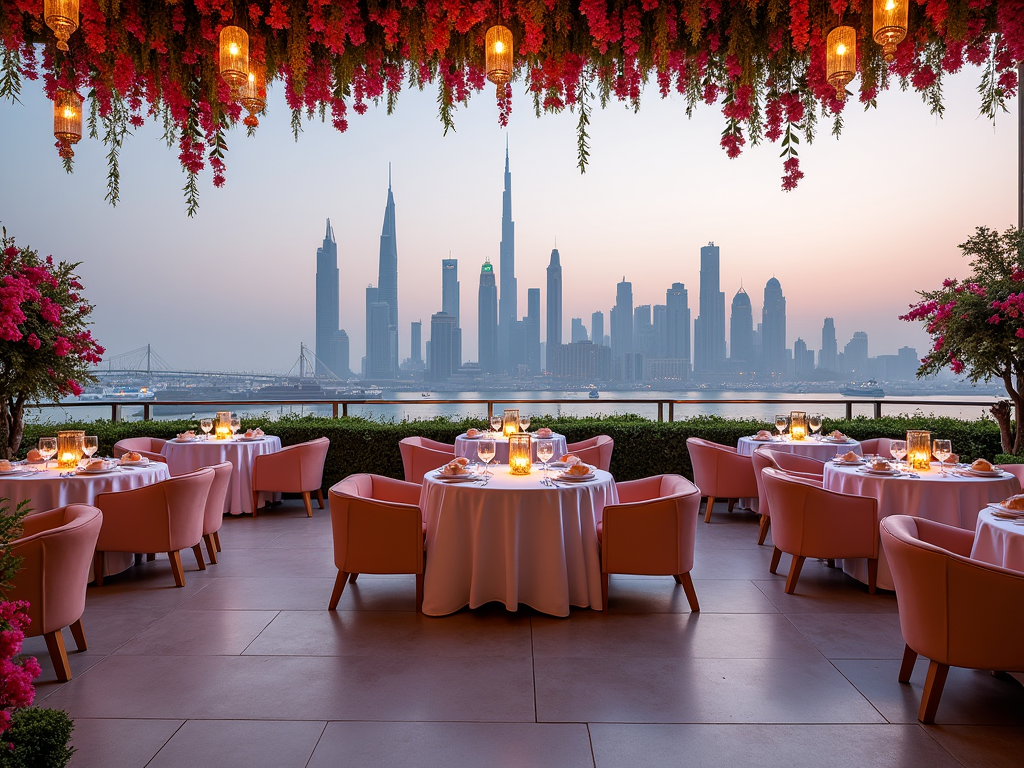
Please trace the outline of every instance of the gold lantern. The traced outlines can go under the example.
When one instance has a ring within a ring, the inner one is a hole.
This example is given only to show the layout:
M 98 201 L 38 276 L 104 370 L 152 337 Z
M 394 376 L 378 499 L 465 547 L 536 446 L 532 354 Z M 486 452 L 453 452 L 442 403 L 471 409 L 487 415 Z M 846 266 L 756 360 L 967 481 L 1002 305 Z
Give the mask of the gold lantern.
M 485 70 L 487 79 L 496 84 L 497 96 L 502 96 L 503 88 L 511 79 L 513 66 L 513 38 L 511 30 L 501 25 L 495 25 L 488 29 L 485 39 Z
M 796 411 L 792 411 L 790 415 L 790 427 L 789 431 L 791 440 L 796 441 L 801 441 L 805 439 L 807 434 L 807 417 L 805 412 Z
M 519 409 L 505 409 L 503 413 L 503 436 L 508 437 L 520 432 L 519 417 Z
M 58 90 L 53 103 L 54 127 L 54 135 L 60 144 L 59 153 L 62 158 L 70 158 L 74 156 L 72 145 L 78 142 L 82 135 L 82 104 L 83 100 L 75 90 Z
M 221 77 L 228 83 L 234 96 L 247 83 L 249 74 L 248 53 L 248 36 L 244 29 L 237 26 L 229 25 L 222 28 L 219 40 L 219 65 Z
M 836 89 L 837 100 L 845 100 L 846 87 L 854 78 L 856 71 L 856 30 L 849 26 L 841 26 L 834 28 L 827 36 L 827 82 Z
M 532 467 L 532 458 L 531 437 L 530 433 L 517 433 L 509 435 L 509 459 L 510 475 L 529 475 Z
M 67 43 L 69 36 L 78 28 L 79 16 L 79 5 L 78 0 L 44 0 L 43 18 L 47 26 L 52 29 L 57 39 L 57 48 L 62 51 L 69 51 Z
M 232 435 L 230 423 L 231 421 L 231 412 L 227 411 L 217 412 L 217 418 L 215 428 L 215 439 L 221 440 L 230 439 Z
M 78 430 L 58 431 L 57 440 L 57 453 L 58 467 L 62 469 L 71 469 L 77 467 L 79 462 L 83 455 L 83 447 L 85 432 Z
M 905 39 L 908 29 L 909 0 L 873 0 L 873 38 L 875 42 L 883 47 L 883 54 L 885 61 L 889 62 L 894 59 L 897 45 Z
M 906 443 L 907 451 L 906 460 L 909 467 L 916 470 L 926 470 L 930 469 L 931 453 L 931 437 L 929 431 L 919 430 L 909 430 L 906 434 Z
M 250 69 L 245 83 L 241 88 L 239 94 L 239 104 L 249 112 L 248 116 L 243 121 L 245 125 L 251 128 L 256 128 L 259 124 L 256 115 L 266 107 L 266 86 L 265 67 L 254 63 Z

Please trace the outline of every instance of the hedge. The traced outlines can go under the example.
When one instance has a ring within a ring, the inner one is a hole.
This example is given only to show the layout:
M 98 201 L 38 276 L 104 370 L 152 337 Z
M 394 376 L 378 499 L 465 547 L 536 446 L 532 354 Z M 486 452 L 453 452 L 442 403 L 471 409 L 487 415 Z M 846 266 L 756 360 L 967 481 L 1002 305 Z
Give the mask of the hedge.
M 685 445 L 687 437 L 698 437 L 728 445 L 735 445 L 738 438 L 769 426 L 757 419 L 730 419 L 714 416 L 702 416 L 671 422 L 655 422 L 637 415 L 606 417 L 536 417 L 530 429 L 546 426 L 566 436 L 570 443 L 601 434 L 611 435 L 616 443 L 610 470 L 618 480 L 628 480 L 661 473 L 678 473 L 692 479 L 692 469 Z M 285 446 L 325 436 L 332 440 L 324 471 L 325 490 L 351 473 L 366 472 L 401 478 L 403 473 L 398 441 L 404 437 L 417 435 L 449 443 L 469 427 L 487 428 L 483 419 L 455 419 L 440 417 L 431 420 L 377 421 L 351 417 L 286 416 L 276 420 L 268 416 L 245 419 L 245 427 L 259 427 L 280 437 Z M 946 417 L 905 416 L 880 418 L 824 419 L 822 432 L 838 429 L 858 440 L 876 437 L 903 438 L 908 429 L 928 429 L 934 438 L 949 439 L 962 461 L 982 457 L 990 458 L 1001 452 L 999 429 L 991 419 L 968 421 Z M 109 421 L 26 424 L 21 456 L 44 435 L 54 435 L 58 429 L 83 429 L 99 437 L 99 455 L 110 455 L 114 443 L 123 438 L 138 436 L 170 438 L 187 429 L 198 429 L 195 420 L 116 422 Z

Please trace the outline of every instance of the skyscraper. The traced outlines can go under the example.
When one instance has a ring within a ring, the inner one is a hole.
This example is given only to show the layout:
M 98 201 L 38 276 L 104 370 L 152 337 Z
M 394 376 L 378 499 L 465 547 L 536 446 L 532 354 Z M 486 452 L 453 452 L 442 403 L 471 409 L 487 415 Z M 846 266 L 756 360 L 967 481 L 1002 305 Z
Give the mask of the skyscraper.
M 847 371 L 853 376 L 867 376 L 868 356 L 868 337 L 866 332 L 860 331 L 854 333 L 850 341 L 844 347 L 844 357 Z
M 410 358 L 414 363 L 418 363 L 422 362 L 422 321 L 415 321 L 411 323 L 411 347 Z
M 674 283 L 666 292 L 667 322 L 667 344 L 666 357 L 672 359 L 683 359 L 689 364 L 691 359 L 690 348 L 690 311 L 688 307 L 688 293 L 683 283 Z
M 652 317 L 653 331 L 655 339 L 655 349 L 654 356 L 658 358 L 666 358 L 668 347 L 668 313 L 666 304 L 657 304 L 652 306 Z
M 509 362 L 509 341 L 517 321 L 518 294 L 515 273 L 515 225 L 512 219 L 511 175 L 509 167 L 508 144 L 506 150 L 502 207 L 501 238 L 499 256 L 499 274 L 498 337 L 499 359 L 496 361 L 500 370 L 510 370 L 515 366 Z
M 806 380 L 813 374 L 814 366 L 814 351 L 808 348 L 802 337 L 795 341 L 793 350 L 794 370 L 794 375 L 797 380 Z
M 388 320 L 389 305 L 385 302 L 378 301 L 368 304 L 369 326 L 371 330 L 367 358 L 367 377 L 371 379 L 386 379 L 395 377 L 391 366 L 393 346 L 392 341 L 394 334 Z
M 562 344 L 562 273 L 558 249 L 553 249 L 547 269 L 547 298 L 546 347 L 548 359 L 546 363 L 547 370 L 552 370 L 552 360 L 558 345 Z
M 583 323 L 582 318 L 571 318 L 571 343 L 585 342 L 589 340 L 586 328 Z
M 379 251 L 378 300 L 388 305 L 387 326 L 386 330 L 374 330 L 374 338 L 387 338 L 387 373 L 382 372 L 374 378 L 383 378 L 394 377 L 398 370 L 398 348 L 397 339 L 398 317 L 398 276 L 395 205 L 391 184 L 391 174 L 389 165 L 389 183 Z
M 371 314 L 371 307 L 379 301 L 378 289 L 371 284 L 367 286 L 365 293 L 365 351 L 363 359 L 362 371 L 362 375 L 367 378 L 371 377 L 371 354 L 373 326 L 373 320 Z
M 749 372 L 756 361 L 754 350 L 754 340 L 752 306 L 748 295 L 741 286 L 733 300 L 731 306 L 729 358 L 731 362 L 739 364 L 743 367 L 736 369 Z
M 773 277 L 767 281 L 764 291 L 764 303 L 762 313 L 762 370 L 768 373 L 781 375 L 786 373 L 787 352 L 786 333 L 786 302 L 779 281 Z
M 633 324 L 633 351 L 642 355 L 644 359 L 649 359 L 657 356 L 656 347 L 656 339 L 652 319 L 652 307 L 648 304 L 634 307 Z
M 459 365 L 454 357 L 453 336 L 456 328 L 455 317 L 443 312 L 431 316 L 430 360 L 429 379 L 438 382 L 448 381 Z
M 538 375 L 542 372 L 540 320 L 541 300 L 539 288 L 529 288 L 527 292 L 528 306 L 527 315 L 524 319 L 525 325 L 525 361 L 531 375 Z M 550 342 L 547 348 L 551 349 Z
M 630 382 L 634 377 L 630 374 L 626 358 L 632 356 L 633 350 L 633 303 L 631 282 L 626 282 L 624 276 L 622 281 L 616 285 L 616 302 L 611 311 L 611 340 L 613 369 L 618 372 L 618 379 Z
M 592 314 L 591 337 L 592 341 L 595 346 L 602 346 L 604 343 L 604 315 L 602 311 L 597 311 Z
M 454 316 L 456 327 L 453 338 L 453 353 L 456 368 L 462 364 L 461 327 L 460 316 L 460 285 L 458 279 L 458 260 L 450 259 L 442 259 L 442 312 Z
M 315 372 L 317 376 L 334 375 L 345 378 L 348 374 L 348 363 L 347 334 L 339 329 L 339 276 L 337 247 L 330 221 L 327 219 L 325 236 L 322 247 L 317 249 L 316 262 L 316 281 Z M 342 348 L 344 343 L 344 355 Z
M 700 249 L 699 314 L 694 324 L 694 354 L 693 368 L 698 374 L 722 370 L 726 355 L 725 334 L 725 295 L 720 289 L 720 249 L 711 242 Z
M 834 372 L 838 372 L 838 348 L 835 328 L 834 319 L 830 317 L 826 317 L 823 324 L 821 348 L 818 363 L 819 368 L 828 370 Z
M 478 295 L 478 361 L 482 371 L 486 373 L 496 373 L 498 362 L 498 304 L 496 283 L 492 264 L 488 259 L 481 267 Z

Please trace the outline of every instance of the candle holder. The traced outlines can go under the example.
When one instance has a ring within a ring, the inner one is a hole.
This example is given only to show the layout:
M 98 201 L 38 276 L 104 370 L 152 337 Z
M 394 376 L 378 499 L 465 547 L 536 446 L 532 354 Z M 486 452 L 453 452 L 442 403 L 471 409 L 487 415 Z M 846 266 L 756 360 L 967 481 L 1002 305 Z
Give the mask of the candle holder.
M 83 455 L 84 431 L 74 430 L 67 431 L 59 431 L 57 437 L 57 453 L 58 467 L 62 469 L 76 468 Z
M 509 435 L 509 459 L 510 475 L 529 475 L 532 468 L 532 459 L 531 436 L 527 433 L 517 433 Z
M 919 430 L 909 430 L 906 434 L 906 443 L 907 449 L 906 460 L 909 467 L 915 470 L 929 470 L 931 460 L 931 437 L 929 431 Z
M 792 411 L 790 415 L 790 438 L 794 441 L 801 441 L 805 439 L 807 434 L 807 416 L 805 412 L 797 411 Z
M 503 436 L 508 437 L 520 431 L 519 416 L 519 409 L 505 409 L 503 413 L 502 426 Z
M 222 440 L 226 440 L 231 438 L 232 433 L 230 425 L 231 419 L 231 411 L 218 411 L 214 433 L 215 439 Z

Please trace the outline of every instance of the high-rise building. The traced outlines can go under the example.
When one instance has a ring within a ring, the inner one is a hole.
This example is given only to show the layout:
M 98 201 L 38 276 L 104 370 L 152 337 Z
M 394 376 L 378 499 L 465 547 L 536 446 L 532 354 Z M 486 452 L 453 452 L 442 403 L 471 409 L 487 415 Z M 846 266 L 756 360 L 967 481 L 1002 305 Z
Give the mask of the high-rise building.
M 652 319 L 653 331 L 655 339 L 655 356 L 659 358 L 664 358 L 667 356 L 668 344 L 668 316 L 667 305 L 663 304 L 652 305 Z
M 868 335 L 863 330 L 854 333 L 850 341 L 844 347 L 844 356 L 846 371 L 853 376 L 868 377 Z
M 506 150 L 502 205 L 501 238 L 499 256 L 499 278 L 498 329 L 498 355 L 497 366 L 499 370 L 510 370 L 514 367 L 509 360 L 509 342 L 517 320 L 518 294 L 515 273 L 515 225 L 512 219 L 511 175 L 509 165 L 508 144 Z
M 650 304 L 636 306 L 634 310 L 633 323 L 633 351 L 641 355 L 645 358 L 651 358 L 659 356 L 657 352 L 656 338 L 652 320 L 652 308 Z
M 351 376 L 350 363 L 350 341 L 347 332 L 343 329 L 339 329 L 334 336 L 335 341 L 334 350 L 335 358 L 334 362 L 335 366 L 332 370 L 338 377 L 347 378 Z
M 455 317 L 442 311 L 431 316 L 431 335 L 429 347 L 429 380 L 437 382 L 443 382 L 449 380 L 457 369 L 459 365 L 454 356 L 455 351 L 453 346 L 456 323 Z
M 794 372 L 794 376 L 799 380 L 806 380 L 813 375 L 815 358 L 813 350 L 808 349 L 807 345 L 801 337 L 795 341 L 793 350 Z
M 633 353 L 633 303 L 631 283 L 626 281 L 624 277 L 622 281 L 616 285 L 616 302 L 611 312 L 611 343 L 613 368 L 621 373 L 621 380 L 632 381 L 634 377 L 629 374 L 630 367 L 624 363 L 624 359 Z
M 365 343 L 362 370 L 363 377 L 370 377 L 371 365 L 371 354 L 373 325 L 373 321 L 371 315 L 371 307 L 379 301 L 377 288 L 371 284 L 367 286 L 365 293 Z
M 834 319 L 830 317 L 825 317 L 822 330 L 822 339 L 818 362 L 819 368 L 834 372 L 839 372 L 837 339 L 835 330 Z
M 690 341 L 690 311 L 688 307 L 688 294 L 684 284 L 680 283 L 674 283 L 666 292 L 667 322 L 667 345 L 666 356 L 670 359 L 683 359 L 689 364 L 691 358 Z
M 488 259 L 482 266 L 480 276 L 478 295 L 478 360 L 481 370 L 485 373 L 496 373 L 498 369 L 498 303 L 496 282 L 492 264 Z
M 575 343 L 589 340 L 588 334 L 586 328 L 583 323 L 582 318 L 571 318 L 571 343 Z
M 694 352 L 693 369 L 695 373 L 705 373 L 723 370 L 726 355 L 725 316 L 725 295 L 720 289 L 720 249 L 712 242 L 700 249 L 699 314 L 694 324 Z
M 786 302 L 779 281 L 773 277 L 767 281 L 764 291 L 764 302 L 762 312 L 762 371 L 781 376 L 786 373 L 787 352 L 786 335 Z
M 348 338 L 346 333 L 339 329 L 340 300 L 339 295 L 339 276 L 337 247 L 330 222 L 327 218 L 325 238 L 321 247 L 317 249 L 316 261 L 315 356 L 315 372 L 317 376 L 335 375 L 343 378 L 348 376 Z
M 369 304 L 368 309 L 370 333 L 367 359 L 366 376 L 371 379 L 386 379 L 395 377 L 391 366 L 393 347 L 392 340 L 394 335 L 389 322 L 389 305 L 385 302 L 377 301 Z
M 605 344 L 604 323 L 604 313 L 600 311 L 592 312 L 591 338 L 593 343 L 597 346 L 601 346 Z
M 540 320 L 541 306 L 540 288 L 528 288 L 527 293 L 527 315 L 524 319 L 525 347 L 525 362 L 531 375 L 540 375 L 542 371 Z
M 551 374 L 556 377 L 581 382 L 591 383 L 610 380 L 612 372 L 611 351 L 608 347 L 596 345 L 587 341 L 559 345 L 549 358 L 552 362 Z
M 398 264 L 396 236 L 395 204 L 391 184 L 391 174 L 389 165 L 389 183 L 379 251 L 378 300 L 388 305 L 388 358 L 389 376 L 394 377 L 398 370 Z
M 453 339 L 453 353 L 456 364 L 456 368 L 460 366 L 462 361 L 461 329 L 460 314 L 460 284 L 458 278 L 458 259 L 442 259 L 442 312 L 454 316 L 456 320 L 456 330 Z
M 736 370 L 750 371 L 756 360 L 754 352 L 754 337 L 752 307 L 749 297 L 742 286 L 732 300 L 730 318 L 730 342 L 729 357 L 730 361 L 742 366 Z
M 422 363 L 422 321 L 415 321 L 411 323 L 411 351 L 410 355 L 411 359 L 414 363 Z
M 547 288 L 546 347 L 549 357 L 556 347 L 562 343 L 562 272 L 559 253 L 557 249 L 553 249 L 550 256 L 550 260 L 547 270 Z M 546 362 L 547 370 L 552 370 L 550 359 Z

